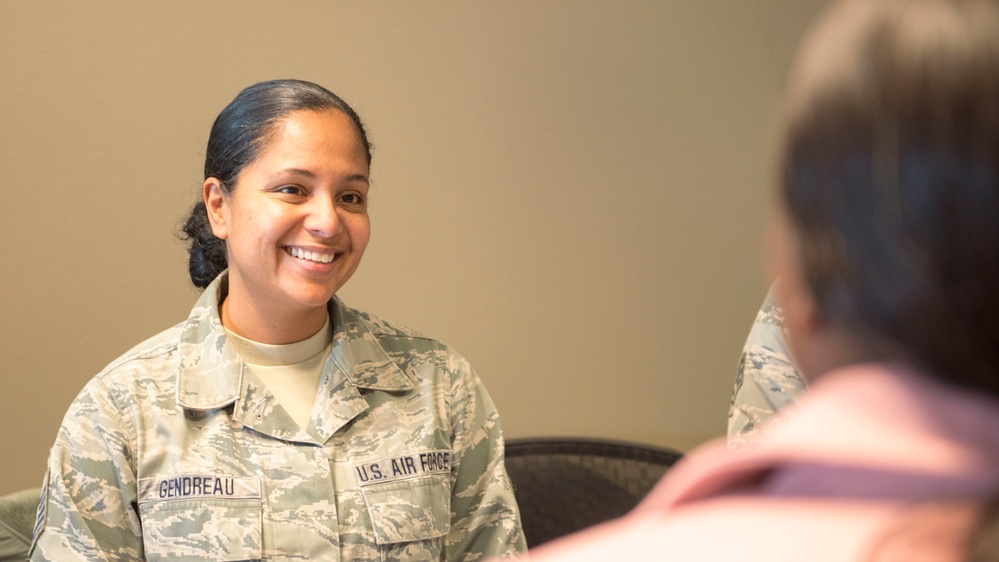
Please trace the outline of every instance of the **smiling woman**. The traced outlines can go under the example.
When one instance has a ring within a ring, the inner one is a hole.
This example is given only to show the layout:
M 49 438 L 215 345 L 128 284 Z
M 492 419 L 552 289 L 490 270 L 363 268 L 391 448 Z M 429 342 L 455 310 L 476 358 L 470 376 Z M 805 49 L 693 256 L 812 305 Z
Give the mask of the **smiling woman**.
M 209 176 L 204 183 L 204 198 L 214 236 L 228 242 L 229 295 L 222 306 L 223 325 L 235 333 L 264 343 L 281 344 L 299 341 L 319 331 L 326 319 L 325 303 L 346 283 L 358 266 L 371 233 L 366 204 L 369 185 L 367 153 L 350 118 L 341 112 L 301 110 L 291 113 L 276 127 L 271 140 L 254 161 L 241 170 L 237 189 L 228 190 L 218 178 Z
M 336 295 L 358 267 L 371 234 L 367 206 L 371 151 L 361 119 L 341 98 L 316 84 L 284 79 L 257 84 L 242 91 L 218 116 L 209 138 L 202 195 L 185 224 L 192 283 L 205 290 L 186 321 L 133 348 L 92 379 L 70 407 L 52 450 L 31 557 L 35 560 L 217 560 L 298 559 L 465 560 L 513 554 L 525 549 L 518 511 L 503 463 L 503 442 L 496 410 L 477 376 L 462 357 L 439 341 L 346 306 Z

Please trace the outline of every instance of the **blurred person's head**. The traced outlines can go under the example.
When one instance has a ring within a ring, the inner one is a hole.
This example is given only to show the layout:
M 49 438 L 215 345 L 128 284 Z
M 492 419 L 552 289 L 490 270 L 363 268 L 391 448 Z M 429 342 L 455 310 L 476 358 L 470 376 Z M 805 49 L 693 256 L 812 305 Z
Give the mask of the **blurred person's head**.
M 791 73 L 786 94 L 780 145 L 780 219 L 775 254 L 792 347 L 806 374 L 812 379 L 837 366 L 858 361 L 884 361 L 909 363 L 953 384 L 999 395 L 999 3 L 989 0 L 849 0 L 836 6 L 806 40 Z

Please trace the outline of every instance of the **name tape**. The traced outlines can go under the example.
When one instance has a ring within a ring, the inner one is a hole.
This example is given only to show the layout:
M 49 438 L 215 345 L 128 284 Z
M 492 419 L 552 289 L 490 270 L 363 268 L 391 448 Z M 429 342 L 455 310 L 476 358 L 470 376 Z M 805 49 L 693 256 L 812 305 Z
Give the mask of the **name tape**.
M 164 478 L 144 478 L 139 480 L 138 487 L 140 502 L 179 500 L 197 498 L 240 499 L 261 499 L 260 477 L 235 477 L 212 475 L 181 475 Z
M 438 450 L 411 454 L 372 462 L 367 462 L 354 465 L 354 470 L 360 486 L 388 482 L 432 474 L 450 473 L 451 467 L 451 451 L 445 450 Z

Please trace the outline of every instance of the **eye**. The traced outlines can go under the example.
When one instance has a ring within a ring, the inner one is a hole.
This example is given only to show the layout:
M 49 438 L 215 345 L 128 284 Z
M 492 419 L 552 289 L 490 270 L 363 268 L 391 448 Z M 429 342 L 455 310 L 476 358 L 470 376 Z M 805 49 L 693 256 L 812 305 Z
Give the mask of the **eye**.
M 348 193 L 341 196 L 341 201 L 346 204 L 355 205 L 362 204 L 363 200 L 359 194 L 353 193 Z
M 301 187 L 293 185 L 287 185 L 279 187 L 275 190 L 276 192 L 291 195 L 300 195 L 304 193 Z

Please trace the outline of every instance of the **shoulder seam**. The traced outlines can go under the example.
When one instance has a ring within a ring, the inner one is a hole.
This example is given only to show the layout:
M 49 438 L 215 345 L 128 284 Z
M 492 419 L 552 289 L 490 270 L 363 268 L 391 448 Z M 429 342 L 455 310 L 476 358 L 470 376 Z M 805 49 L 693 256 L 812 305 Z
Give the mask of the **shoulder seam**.
M 134 361 L 153 358 L 176 351 L 178 347 L 177 342 L 165 342 L 147 350 L 127 354 L 116 359 L 107 365 L 97 376 L 103 380 L 103 377 L 126 364 Z
M 357 319 L 365 324 L 369 333 L 375 336 L 384 337 L 400 337 L 433 341 L 443 345 L 438 339 L 422 333 L 407 326 L 386 320 L 375 314 L 358 310 L 348 306 L 345 304 L 341 304 L 344 308 L 351 311 Z

